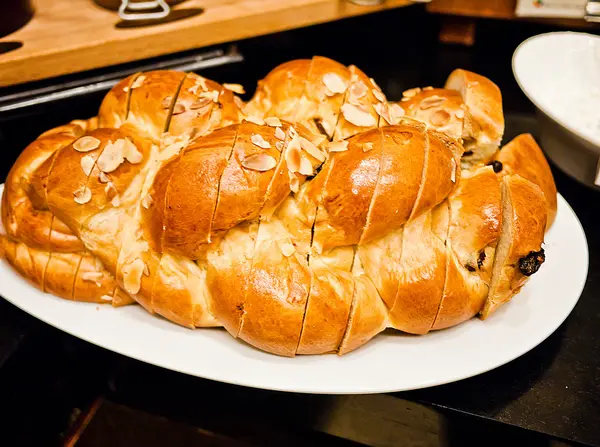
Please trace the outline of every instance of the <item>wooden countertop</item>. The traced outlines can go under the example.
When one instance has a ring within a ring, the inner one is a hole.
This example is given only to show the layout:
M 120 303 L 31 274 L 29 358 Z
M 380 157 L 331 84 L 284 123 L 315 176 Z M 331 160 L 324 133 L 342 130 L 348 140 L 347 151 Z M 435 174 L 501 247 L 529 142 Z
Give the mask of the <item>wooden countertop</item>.
M 23 43 L 23 47 L 0 55 L 0 86 L 6 86 L 172 53 L 315 24 L 411 4 L 412 0 L 389 0 L 378 6 L 359 6 L 344 0 L 188 0 L 176 6 L 174 10 L 202 8 L 201 14 L 175 21 L 151 26 L 131 28 L 115 27 L 120 20 L 116 12 L 103 9 L 91 0 L 34 0 L 35 15 L 27 25 L 10 35 L 0 39 L 0 43 L 17 41 Z

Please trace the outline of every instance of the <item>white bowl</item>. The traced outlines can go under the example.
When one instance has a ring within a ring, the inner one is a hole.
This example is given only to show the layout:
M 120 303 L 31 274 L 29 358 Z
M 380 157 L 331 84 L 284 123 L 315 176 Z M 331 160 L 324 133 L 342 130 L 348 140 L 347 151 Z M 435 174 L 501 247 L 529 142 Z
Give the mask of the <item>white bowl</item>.
M 563 171 L 586 185 L 600 187 L 599 169 L 600 147 L 600 36 L 583 33 L 569 32 L 555 32 L 535 36 L 526 40 L 515 50 L 512 63 L 514 76 L 523 91 L 536 107 L 539 124 L 541 145 L 551 160 Z

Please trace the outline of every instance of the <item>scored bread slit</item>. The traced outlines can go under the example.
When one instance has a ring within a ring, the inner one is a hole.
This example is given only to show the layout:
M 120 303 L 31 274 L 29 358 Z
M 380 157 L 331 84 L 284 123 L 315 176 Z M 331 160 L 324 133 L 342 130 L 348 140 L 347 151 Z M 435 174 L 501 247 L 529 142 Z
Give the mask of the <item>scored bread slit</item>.
M 413 205 L 413 207 L 409 216 L 409 221 L 417 217 L 414 215 L 419 206 L 418 206 L 422 196 L 426 182 L 426 178 L 429 160 L 430 142 L 428 133 L 425 129 L 424 133 L 425 143 L 424 154 L 422 175 L 417 196 Z
M 132 76 L 128 85 L 128 87 L 126 99 L 126 107 L 124 121 L 127 121 L 130 109 L 132 91 L 131 86 L 134 84 L 138 77 L 142 75 L 142 72 L 138 72 L 133 75 Z
M 212 216 L 210 222 L 208 234 L 208 242 L 210 243 L 212 239 L 212 231 L 216 214 L 220 200 L 220 196 L 222 181 L 224 175 L 230 162 L 233 155 L 238 138 L 240 128 L 243 124 L 239 124 L 236 128 L 235 134 L 233 139 L 230 151 L 227 157 L 227 160 L 224 166 L 224 169 L 220 172 L 217 188 L 216 198 L 214 207 L 212 211 Z
M 314 58 L 315 57 L 311 58 L 310 64 L 303 83 L 303 89 L 302 93 L 299 98 L 297 103 L 299 107 L 296 107 L 296 112 L 292 121 L 292 123 L 296 123 L 297 119 L 297 114 L 301 111 L 302 107 L 301 106 L 304 100 L 305 100 L 307 89 L 307 84 L 312 74 L 313 69 L 314 65 Z
M 269 183 L 266 190 L 263 203 L 259 212 L 259 219 L 263 221 L 263 211 L 265 206 L 269 203 L 272 192 L 273 186 L 276 182 L 278 173 L 281 169 L 281 165 L 285 162 L 285 158 L 284 154 L 291 140 L 290 139 L 289 132 L 285 132 L 285 137 L 284 144 L 282 149 L 279 153 L 279 158 L 276 165 L 274 169 L 274 174 Z M 270 213 L 273 214 L 274 210 Z M 217 195 L 218 198 L 218 192 Z M 216 206 L 215 209 L 216 212 Z
M 512 229 L 513 215 L 512 202 L 509 190 L 506 184 L 506 181 L 502 181 L 501 186 L 502 220 L 502 226 L 499 240 L 495 252 L 489 290 L 487 298 L 481 313 L 486 314 L 491 306 L 491 300 L 495 291 L 498 282 L 501 276 L 504 263 L 509 253 L 512 242 Z
M 73 276 L 73 280 L 71 290 L 71 299 L 74 300 L 75 298 L 75 287 L 77 279 L 84 257 L 83 255 L 79 255 L 79 260 L 76 268 L 75 273 Z
M 241 313 L 239 320 L 239 324 L 234 338 L 239 338 L 239 335 L 242 329 L 246 313 L 244 307 L 247 299 L 248 293 L 248 286 L 244 285 L 243 295 L 242 302 L 238 305 L 238 309 L 240 309 Z M 247 281 L 251 278 L 253 273 L 255 260 L 260 238 L 259 239 L 260 233 L 261 222 L 259 219 L 257 222 L 256 237 L 253 248 L 252 253 L 252 258 L 248 272 Z
M 183 76 L 176 89 L 171 99 L 165 123 L 163 132 L 168 132 L 173 114 L 173 111 L 176 103 L 183 84 L 189 74 L 185 74 L 187 75 Z
M 345 330 L 335 351 L 339 353 L 341 348 L 345 343 L 349 335 L 349 330 L 352 318 L 353 313 L 355 309 L 357 298 L 356 276 L 354 275 L 354 271 L 355 265 L 360 265 L 360 259 L 358 259 L 358 264 L 356 264 L 357 258 L 359 257 L 358 252 L 356 244 L 353 248 L 354 249 L 354 253 L 350 270 L 351 273 L 353 273 L 353 285 L 352 300 L 347 319 Z M 356 269 L 362 271 L 363 271 L 362 265 Z
M 54 224 L 55 216 L 56 215 L 52 214 L 51 221 L 49 228 L 49 230 L 46 249 L 48 253 L 48 258 L 42 274 L 42 279 L 41 283 L 42 291 L 46 293 L 46 282 L 45 284 L 46 273 L 48 266 L 50 262 L 51 250 L 50 250 L 52 229 Z
M 446 296 L 450 266 L 450 256 L 454 255 L 450 240 L 449 239 L 449 232 L 452 219 L 452 211 L 451 207 L 450 202 L 447 201 L 442 205 L 447 207 L 448 219 L 445 226 L 444 245 L 446 247 L 445 252 L 445 274 L 444 285 L 442 291 L 442 297 L 439 304 L 435 317 L 431 325 L 430 330 L 434 327 L 438 319 L 441 310 L 443 306 L 444 299 Z
M 378 187 L 381 181 L 382 173 L 383 169 L 382 168 L 383 161 L 385 154 L 385 149 L 383 131 L 379 127 L 380 121 L 383 119 L 379 116 L 377 126 L 380 139 L 381 143 L 381 152 L 378 167 L 378 174 L 376 183 L 372 193 L 366 218 L 365 223 L 361 231 L 359 242 L 360 245 L 363 241 L 363 237 L 370 222 L 372 213 L 374 208 L 375 199 Z

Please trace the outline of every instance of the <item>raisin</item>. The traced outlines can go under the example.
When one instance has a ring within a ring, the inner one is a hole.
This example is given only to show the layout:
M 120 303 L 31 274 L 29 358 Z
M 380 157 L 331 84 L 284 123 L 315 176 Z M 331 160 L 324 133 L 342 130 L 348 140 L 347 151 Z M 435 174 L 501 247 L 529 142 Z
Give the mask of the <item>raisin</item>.
M 524 276 L 530 276 L 537 272 L 545 260 L 544 248 L 539 251 L 531 251 L 525 256 L 519 259 L 518 264 L 519 269 Z
M 503 164 L 499 161 L 495 160 L 490 163 L 487 165 L 491 165 L 495 173 L 498 173 L 502 171 L 503 167 Z
M 486 255 L 484 250 L 481 250 L 478 257 L 477 264 L 478 268 L 481 269 L 486 258 Z
M 465 267 L 469 272 L 474 272 L 476 271 L 475 267 L 474 267 L 470 264 L 466 264 Z
M 466 150 L 463 154 L 463 156 L 469 156 L 473 155 L 473 151 L 471 150 L 467 151 Z

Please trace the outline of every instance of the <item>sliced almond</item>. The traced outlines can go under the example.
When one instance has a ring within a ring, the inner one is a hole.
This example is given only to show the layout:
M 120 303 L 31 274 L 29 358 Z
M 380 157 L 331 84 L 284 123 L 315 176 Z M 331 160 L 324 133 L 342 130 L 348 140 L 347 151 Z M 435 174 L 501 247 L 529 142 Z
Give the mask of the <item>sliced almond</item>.
M 127 93 L 129 90 L 129 86 L 125 86 L 123 89 L 123 92 Z
M 340 152 L 347 151 L 348 149 L 348 141 L 342 140 L 340 141 L 334 141 L 330 143 L 329 142 L 328 148 L 330 152 Z
M 186 110 L 184 104 L 180 103 L 176 103 L 173 108 L 172 115 L 177 115 L 185 112 Z
M 84 281 L 92 282 L 96 282 L 101 279 L 104 277 L 103 273 L 101 272 L 86 271 L 88 272 L 83 272 L 81 275 L 81 279 Z
M 411 99 L 407 97 L 402 97 L 400 101 L 403 102 L 409 101 Z
M 239 109 L 244 110 L 245 108 L 245 104 L 242 100 L 242 99 L 237 96 L 234 96 L 234 102 L 237 106 Z
M 369 78 L 370 81 L 373 86 L 374 87 L 379 90 L 381 90 L 381 89 L 374 79 L 373 78 Z
M 148 195 L 145 195 L 141 202 L 142 206 L 146 209 L 148 209 L 153 203 L 153 199 L 151 195 L 150 194 L 146 194 Z
M 195 95 L 199 94 L 198 93 L 198 89 L 201 88 L 203 92 L 208 90 L 208 88 L 206 84 L 206 79 L 202 77 L 198 76 L 197 76 L 195 80 L 195 84 L 192 87 L 188 88 L 188 91 Z
M 303 175 L 309 176 L 313 175 L 313 168 L 311 163 L 307 158 L 303 157 L 301 157 L 300 164 L 298 172 Z
M 338 75 L 334 73 L 326 73 L 322 78 L 322 80 L 325 85 L 331 94 L 330 96 L 337 94 L 343 93 L 347 90 L 347 85 L 342 78 Z
M 172 96 L 166 96 L 161 103 L 163 109 L 169 109 L 172 101 Z
M 275 138 L 276 138 L 283 141 L 284 139 L 285 141 L 285 133 L 282 129 L 281 127 L 277 127 L 274 134 Z
M 110 177 L 105 173 L 101 171 L 100 172 L 98 178 L 99 182 L 102 183 L 106 183 L 110 181 Z
M 189 108 L 192 110 L 195 110 L 207 108 L 212 102 L 210 98 L 199 98 L 199 99 L 192 103 Z
M 295 193 L 297 193 L 299 189 L 300 183 L 300 181 L 298 177 L 294 172 L 288 171 L 289 179 L 290 190 Z
M 99 298 L 104 301 L 111 302 L 113 301 L 113 297 L 112 297 L 108 295 L 103 295 Z
M 262 172 L 271 170 L 278 164 L 275 158 L 271 156 L 264 153 L 258 153 L 245 158 L 241 163 L 243 167 L 253 170 Z
M 105 187 L 104 190 L 108 200 L 112 200 L 117 194 L 118 192 L 113 183 L 112 182 L 108 182 Z
M 382 102 L 386 101 L 386 97 L 385 96 L 381 91 L 376 89 L 372 89 L 372 92 L 375 97 L 377 100 Z
M 438 110 L 434 113 L 433 113 L 430 119 L 431 124 L 435 126 L 443 126 L 449 122 L 450 118 L 450 114 L 445 110 Z
M 456 109 L 455 115 L 457 119 L 463 119 L 465 115 L 463 109 L 458 109 L 457 111 Z
M 125 139 L 119 139 L 114 143 L 110 142 L 105 146 L 104 150 L 97 160 L 97 165 L 100 170 L 104 172 L 108 173 L 112 172 L 118 168 L 124 160 L 124 153 Z
M 251 123 L 258 125 L 264 125 L 265 123 L 265 122 L 262 118 L 254 116 L 255 115 L 250 115 L 246 117 L 245 120 Z
M 73 143 L 73 147 L 76 151 L 81 152 L 88 152 L 97 149 L 101 143 L 99 139 L 91 136 L 83 136 L 77 140 Z
M 287 132 L 290 139 L 292 139 L 297 136 L 298 136 L 298 134 L 296 130 L 293 126 L 290 126 Z
M 272 127 L 281 127 L 282 125 L 281 121 L 276 117 L 268 117 L 264 119 L 265 124 Z
M 446 98 L 435 95 L 433 95 L 421 101 L 420 105 L 419 106 L 422 110 L 426 110 L 431 108 L 440 106 L 442 104 L 446 101 Z
M 374 148 L 374 144 L 371 142 L 367 142 L 362 145 L 362 148 L 363 152 L 367 152 L 373 149 Z
M 377 103 L 374 107 L 378 115 L 382 117 L 388 124 L 395 124 L 390 112 L 390 110 L 387 103 Z
M 417 94 L 421 92 L 421 88 L 417 87 L 415 88 L 409 89 L 403 92 L 403 97 L 407 98 L 411 98 L 415 96 Z
M 74 201 L 79 204 L 83 204 L 87 203 L 91 200 L 92 196 L 91 189 L 86 186 L 82 186 L 82 187 L 75 191 L 74 194 Z
M 285 257 L 288 257 L 295 253 L 296 250 L 293 244 L 288 242 L 285 242 L 280 244 L 280 246 L 282 253 Z
M 314 158 L 321 162 L 324 162 L 326 158 L 325 154 L 318 149 L 317 146 L 307 139 L 303 137 L 299 137 L 301 148 Z
M 264 149 L 268 149 L 271 148 L 271 144 L 267 141 L 266 141 L 262 135 L 258 134 L 252 134 L 251 138 L 251 142 L 255 145 L 259 147 Z
M 299 172 L 300 166 L 302 156 L 301 145 L 298 137 L 296 137 L 291 140 L 286 149 L 285 154 L 285 159 L 288 169 L 292 172 Z
M 453 157 L 451 160 L 451 175 L 450 177 L 452 182 L 455 183 L 456 181 L 456 170 L 457 166 L 456 161 Z
M 352 84 L 350 88 L 349 95 L 349 97 L 356 98 L 354 99 L 359 99 L 365 96 L 368 90 L 368 88 L 365 84 L 364 82 L 360 81 L 352 83 Z
M 211 100 L 216 103 L 217 102 L 218 102 L 219 95 L 219 91 L 213 90 L 211 91 L 201 92 L 199 96 L 202 98 L 207 98 Z
M 393 104 L 391 104 L 390 108 L 392 111 L 396 119 L 401 117 L 404 116 L 405 112 L 405 111 L 399 104 L 395 103 Z
M 91 173 L 95 163 L 95 158 L 90 155 L 86 155 L 82 157 L 80 162 L 82 170 L 86 176 L 89 176 Z
M 111 201 L 111 205 L 116 208 L 117 207 L 119 207 L 121 203 L 120 198 L 117 194 Z
M 143 158 L 143 154 L 139 151 L 133 142 L 126 137 L 123 151 L 123 155 L 126 160 L 132 164 L 137 164 L 141 162 Z
M 433 87 L 431 86 L 425 86 L 427 87 L 423 87 L 422 90 L 424 91 L 433 90 Z
M 104 267 L 102 263 L 99 258 L 95 257 L 94 256 L 94 261 L 95 269 L 99 271 L 105 270 L 104 269 Z
M 282 141 L 277 141 L 275 144 L 276 149 L 280 152 L 283 150 L 284 146 L 284 142 Z
M 342 113 L 345 119 L 355 126 L 364 127 L 370 127 L 376 125 L 376 119 L 372 115 L 358 107 L 354 105 L 350 104 L 344 104 L 341 108 Z
M 135 89 L 141 87 L 143 84 L 146 78 L 146 76 L 144 75 L 140 75 L 140 76 L 136 78 L 134 82 L 131 86 L 131 89 Z
M 126 291 L 134 295 L 138 293 L 141 288 L 141 279 L 145 266 L 144 260 L 137 258 L 133 262 L 123 265 L 122 270 L 124 287 Z
M 243 86 L 239 84 L 233 83 L 224 83 L 223 86 L 226 89 L 238 94 L 244 94 L 245 90 Z

